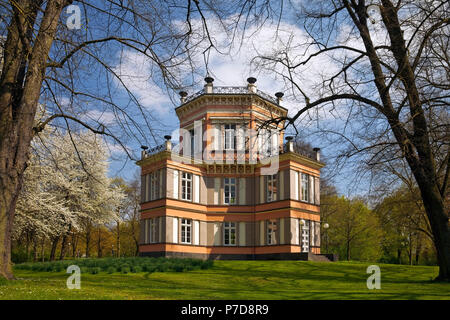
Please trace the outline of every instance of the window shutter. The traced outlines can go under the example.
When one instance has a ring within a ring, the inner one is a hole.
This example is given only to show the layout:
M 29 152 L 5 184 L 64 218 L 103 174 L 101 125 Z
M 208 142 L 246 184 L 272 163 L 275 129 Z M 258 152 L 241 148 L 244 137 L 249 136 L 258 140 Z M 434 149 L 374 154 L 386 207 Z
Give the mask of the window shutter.
M 202 151 L 203 147 L 202 143 L 203 143 L 202 125 L 202 121 L 201 120 L 199 121 L 195 121 L 194 124 L 194 150 L 195 155 L 194 153 L 195 158 L 197 158 L 201 159 Z
M 294 182 L 290 184 L 293 186 L 293 190 L 291 191 L 291 195 L 292 199 L 297 200 L 299 199 L 299 172 L 295 171 L 293 171 L 293 178 Z
M 145 197 L 146 191 L 146 175 L 141 175 L 141 203 L 145 202 L 146 201 Z
M 264 188 L 265 190 L 264 186 L 265 182 L 264 176 L 260 176 L 260 194 L 259 201 L 260 203 L 264 203 Z
M 179 195 L 179 171 L 177 170 L 173 170 L 173 197 L 174 199 L 178 199 Z
M 193 227 L 194 239 L 193 244 L 195 245 L 199 245 L 199 233 L 200 235 L 199 228 L 199 221 L 195 220 L 194 222 L 193 220 Z
M 219 204 L 219 200 L 220 184 L 220 178 L 216 178 L 218 177 L 214 178 L 214 204 L 217 205 Z
M 313 203 L 315 202 L 315 198 L 314 193 L 315 195 L 314 182 L 314 177 L 310 175 L 309 176 L 309 191 L 308 202 Z
M 193 175 L 193 180 L 194 198 L 194 202 L 199 203 L 200 201 L 200 193 L 199 176 L 197 175 Z
M 241 205 L 245 205 L 246 203 L 246 178 L 239 178 L 238 187 L 239 185 L 239 204 Z
M 216 150 L 220 150 L 220 144 L 221 131 L 220 124 L 216 124 L 213 130 L 213 135 L 214 139 L 213 144 L 213 149 Z
M 260 222 L 260 246 L 265 245 L 265 221 L 263 220 L 261 221 Z
M 315 181 L 314 185 L 315 189 L 315 204 L 318 205 L 320 204 L 320 179 L 319 177 L 315 177 L 314 179 Z
M 152 190 L 151 189 L 151 184 L 152 180 L 151 178 L 151 174 L 147 174 L 146 180 L 147 184 L 146 197 L 146 201 L 150 201 L 151 199 L 151 194 Z
M 280 200 L 284 200 L 285 196 L 284 180 L 285 172 L 285 171 L 279 171 L 279 175 L 278 173 L 279 179 L 279 198 Z
M 178 218 L 174 217 L 172 218 L 173 224 L 173 240 L 172 238 L 173 243 L 178 243 Z
M 243 125 L 239 125 L 238 127 L 237 125 L 236 136 L 237 144 L 236 149 L 239 151 L 244 151 L 245 149 L 245 131 Z

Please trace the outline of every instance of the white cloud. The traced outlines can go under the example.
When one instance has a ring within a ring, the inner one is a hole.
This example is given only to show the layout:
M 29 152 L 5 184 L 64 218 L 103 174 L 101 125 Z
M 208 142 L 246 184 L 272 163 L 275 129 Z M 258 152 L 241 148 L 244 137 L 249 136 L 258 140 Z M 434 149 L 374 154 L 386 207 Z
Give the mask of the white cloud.
M 135 51 L 128 50 L 121 52 L 119 58 L 119 62 L 113 70 L 117 73 L 121 80 L 132 93 L 143 107 L 157 112 L 161 115 L 167 112 L 167 108 L 171 107 L 170 99 L 164 91 L 160 87 L 156 85 L 151 77 L 152 73 L 152 62 L 144 55 Z
M 116 117 L 114 113 L 110 111 L 90 110 L 85 113 L 82 117 L 84 118 L 82 119 L 87 119 L 96 121 L 105 125 L 110 125 L 115 123 L 116 121 Z

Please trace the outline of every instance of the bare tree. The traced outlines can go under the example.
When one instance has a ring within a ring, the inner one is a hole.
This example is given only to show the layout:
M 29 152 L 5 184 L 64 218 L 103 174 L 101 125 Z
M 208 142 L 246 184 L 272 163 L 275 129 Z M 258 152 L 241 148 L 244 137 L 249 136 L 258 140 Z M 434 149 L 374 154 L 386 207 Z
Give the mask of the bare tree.
M 142 144 L 153 144 L 157 142 L 156 117 L 140 102 L 127 81 L 126 71 L 120 69 L 121 59 L 130 55 L 141 58 L 131 62 L 135 64 L 149 63 L 151 72 L 140 82 L 153 81 L 162 84 L 162 91 L 156 94 L 164 94 L 164 88 L 179 89 L 191 85 L 198 69 L 192 57 L 202 53 L 205 46 L 198 52 L 197 47 L 206 40 L 206 49 L 211 48 L 213 39 L 209 37 L 207 27 L 193 38 L 190 20 L 196 17 L 203 21 L 198 1 L 173 0 L 161 1 L 95 1 L 83 0 L 72 6 L 72 0 L 21 0 L 9 1 L 1 0 L 0 5 L 0 36 L 6 39 L 2 41 L 3 61 L 0 85 L 0 277 L 13 278 L 10 262 L 11 233 L 16 203 L 22 184 L 32 138 L 38 134 L 49 124 L 66 130 L 84 128 L 101 135 L 123 147 L 131 159 L 132 153 L 124 144 L 129 138 Z M 89 116 L 89 112 L 94 110 L 101 114 L 107 112 L 115 118 L 114 125 L 108 125 L 101 117 Z M 45 106 L 47 117 L 36 123 L 35 118 L 38 102 Z M 117 99 L 118 90 L 124 90 L 127 96 Z M 82 15 L 81 24 L 77 27 L 78 15 Z
M 382 165 L 394 166 L 397 161 L 406 161 L 408 169 L 417 183 L 431 228 L 439 266 L 438 280 L 450 280 L 450 238 L 448 208 L 448 185 L 450 169 L 449 126 L 448 114 L 450 81 L 449 44 L 449 3 L 445 1 L 382 0 L 378 1 L 352 0 L 331 0 L 316 2 L 294 2 L 278 1 L 270 7 L 271 15 L 281 20 L 283 5 L 291 4 L 290 16 L 295 18 L 305 32 L 302 43 L 294 43 L 294 35 L 274 52 L 258 54 L 254 61 L 256 67 L 276 72 L 285 81 L 296 101 L 303 104 L 296 113 L 283 119 L 271 119 L 272 122 L 286 121 L 286 127 L 303 125 L 307 122 L 321 120 L 314 116 L 316 110 L 339 111 L 346 115 L 341 120 L 342 125 L 332 130 L 318 126 L 317 133 L 340 137 L 335 142 L 341 158 L 347 159 L 354 158 L 363 163 L 366 169 Z M 304 79 L 303 72 L 318 63 L 325 64 L 315 78 Z

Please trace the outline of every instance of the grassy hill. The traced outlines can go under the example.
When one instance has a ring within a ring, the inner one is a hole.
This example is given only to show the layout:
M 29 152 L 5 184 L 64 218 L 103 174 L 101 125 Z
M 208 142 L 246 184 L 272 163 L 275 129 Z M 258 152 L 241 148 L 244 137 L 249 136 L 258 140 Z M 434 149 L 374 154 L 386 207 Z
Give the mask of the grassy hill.
M 450 283 L 434 283 L 430 280 L 437 275 L 438 267 L 377 264 L 381 267 L 381 290 L 368 290 L 366 284 L 368 276 L 366 269 L 371 263 L 344 262 L 330 263 L 296 261 L 215 261 L 212 268 L 180 272 L 143 272 L 126 274 L 101 272 L 97 274 L 81 273 L 81 290 L 70 290 L 66 288 L 67 273 L 61 272 L 45 272 L 15 269 L 17 281 L 0 282 L 0 299 L 450 299 Z

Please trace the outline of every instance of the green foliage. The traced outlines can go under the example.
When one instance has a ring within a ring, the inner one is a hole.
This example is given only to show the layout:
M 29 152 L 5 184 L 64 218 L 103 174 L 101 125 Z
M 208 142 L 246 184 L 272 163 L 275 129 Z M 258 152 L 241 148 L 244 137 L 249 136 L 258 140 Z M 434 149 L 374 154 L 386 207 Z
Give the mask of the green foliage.
M 93 267 L 89 269 L 89 273 L 92 274 L 97 274 L 102 270 L 98 267 Z
M 132 266 L 131 268 L 131 272 L 134 273 L 141 273 L 143 270 L 141 266 L 137 265 L 138 266 Z
M 213 265 L 213 261 L 205 261 L 196 259 L 156 258 L 133 257 L 129 258 L 112 258 L 90 259 L 67 260 L 50 262 L 24 263 L 15 265 L 15 270 L 30 270 L 36 272 L 63 272 L 71 265 L 76 265 L 80 267 L 82 273 L 97 274 L 101 272 L 113 273 L 120 272 L 124 274 L 148 272 L 148 273 L 159 272 L 183 272 L 202 269 L 202 270 L 211 268 Z
M 109 266 L 106 271 L 109 275 L 110 274 L 117 272 L 116 268 L 112 266 Z
M 381 246 L 383 251 L 383 255 L 380 261 L 391 263 L 407 263 L 416 264 L 433 265 L 437 263 L 434 247 L 430 234 L 428 221 L 418 189 L 412 190 L 403 185 L 393 193 L 379 201 L 374 211 L 378 217 L 382 226 L 382 241 Z
M 14 263 L 23 263 L 28 261 L 28 256 L 26 251 L 25 248 L 14 248 L 11 252 L 11 261 Z
M 327 231 L 322 230 L 322 253 L 328 242 L 328 252 L 334 253 L 338 253 L 341 260 L 372 261 L 377 261 L 382 255 L 381 249 L 382 233 L 378 218 L 365 204 L 362 200 L 351 200 L 344 197 L 339 197 L 334 194 L 323 199 L 321 207 L 323 221 L 327 222 L 330 227 Z
M 125 274 L 130 273 L 131 270 L 129 265 L 122 265 L 120 269 L 121 271 L 121 273 Z

